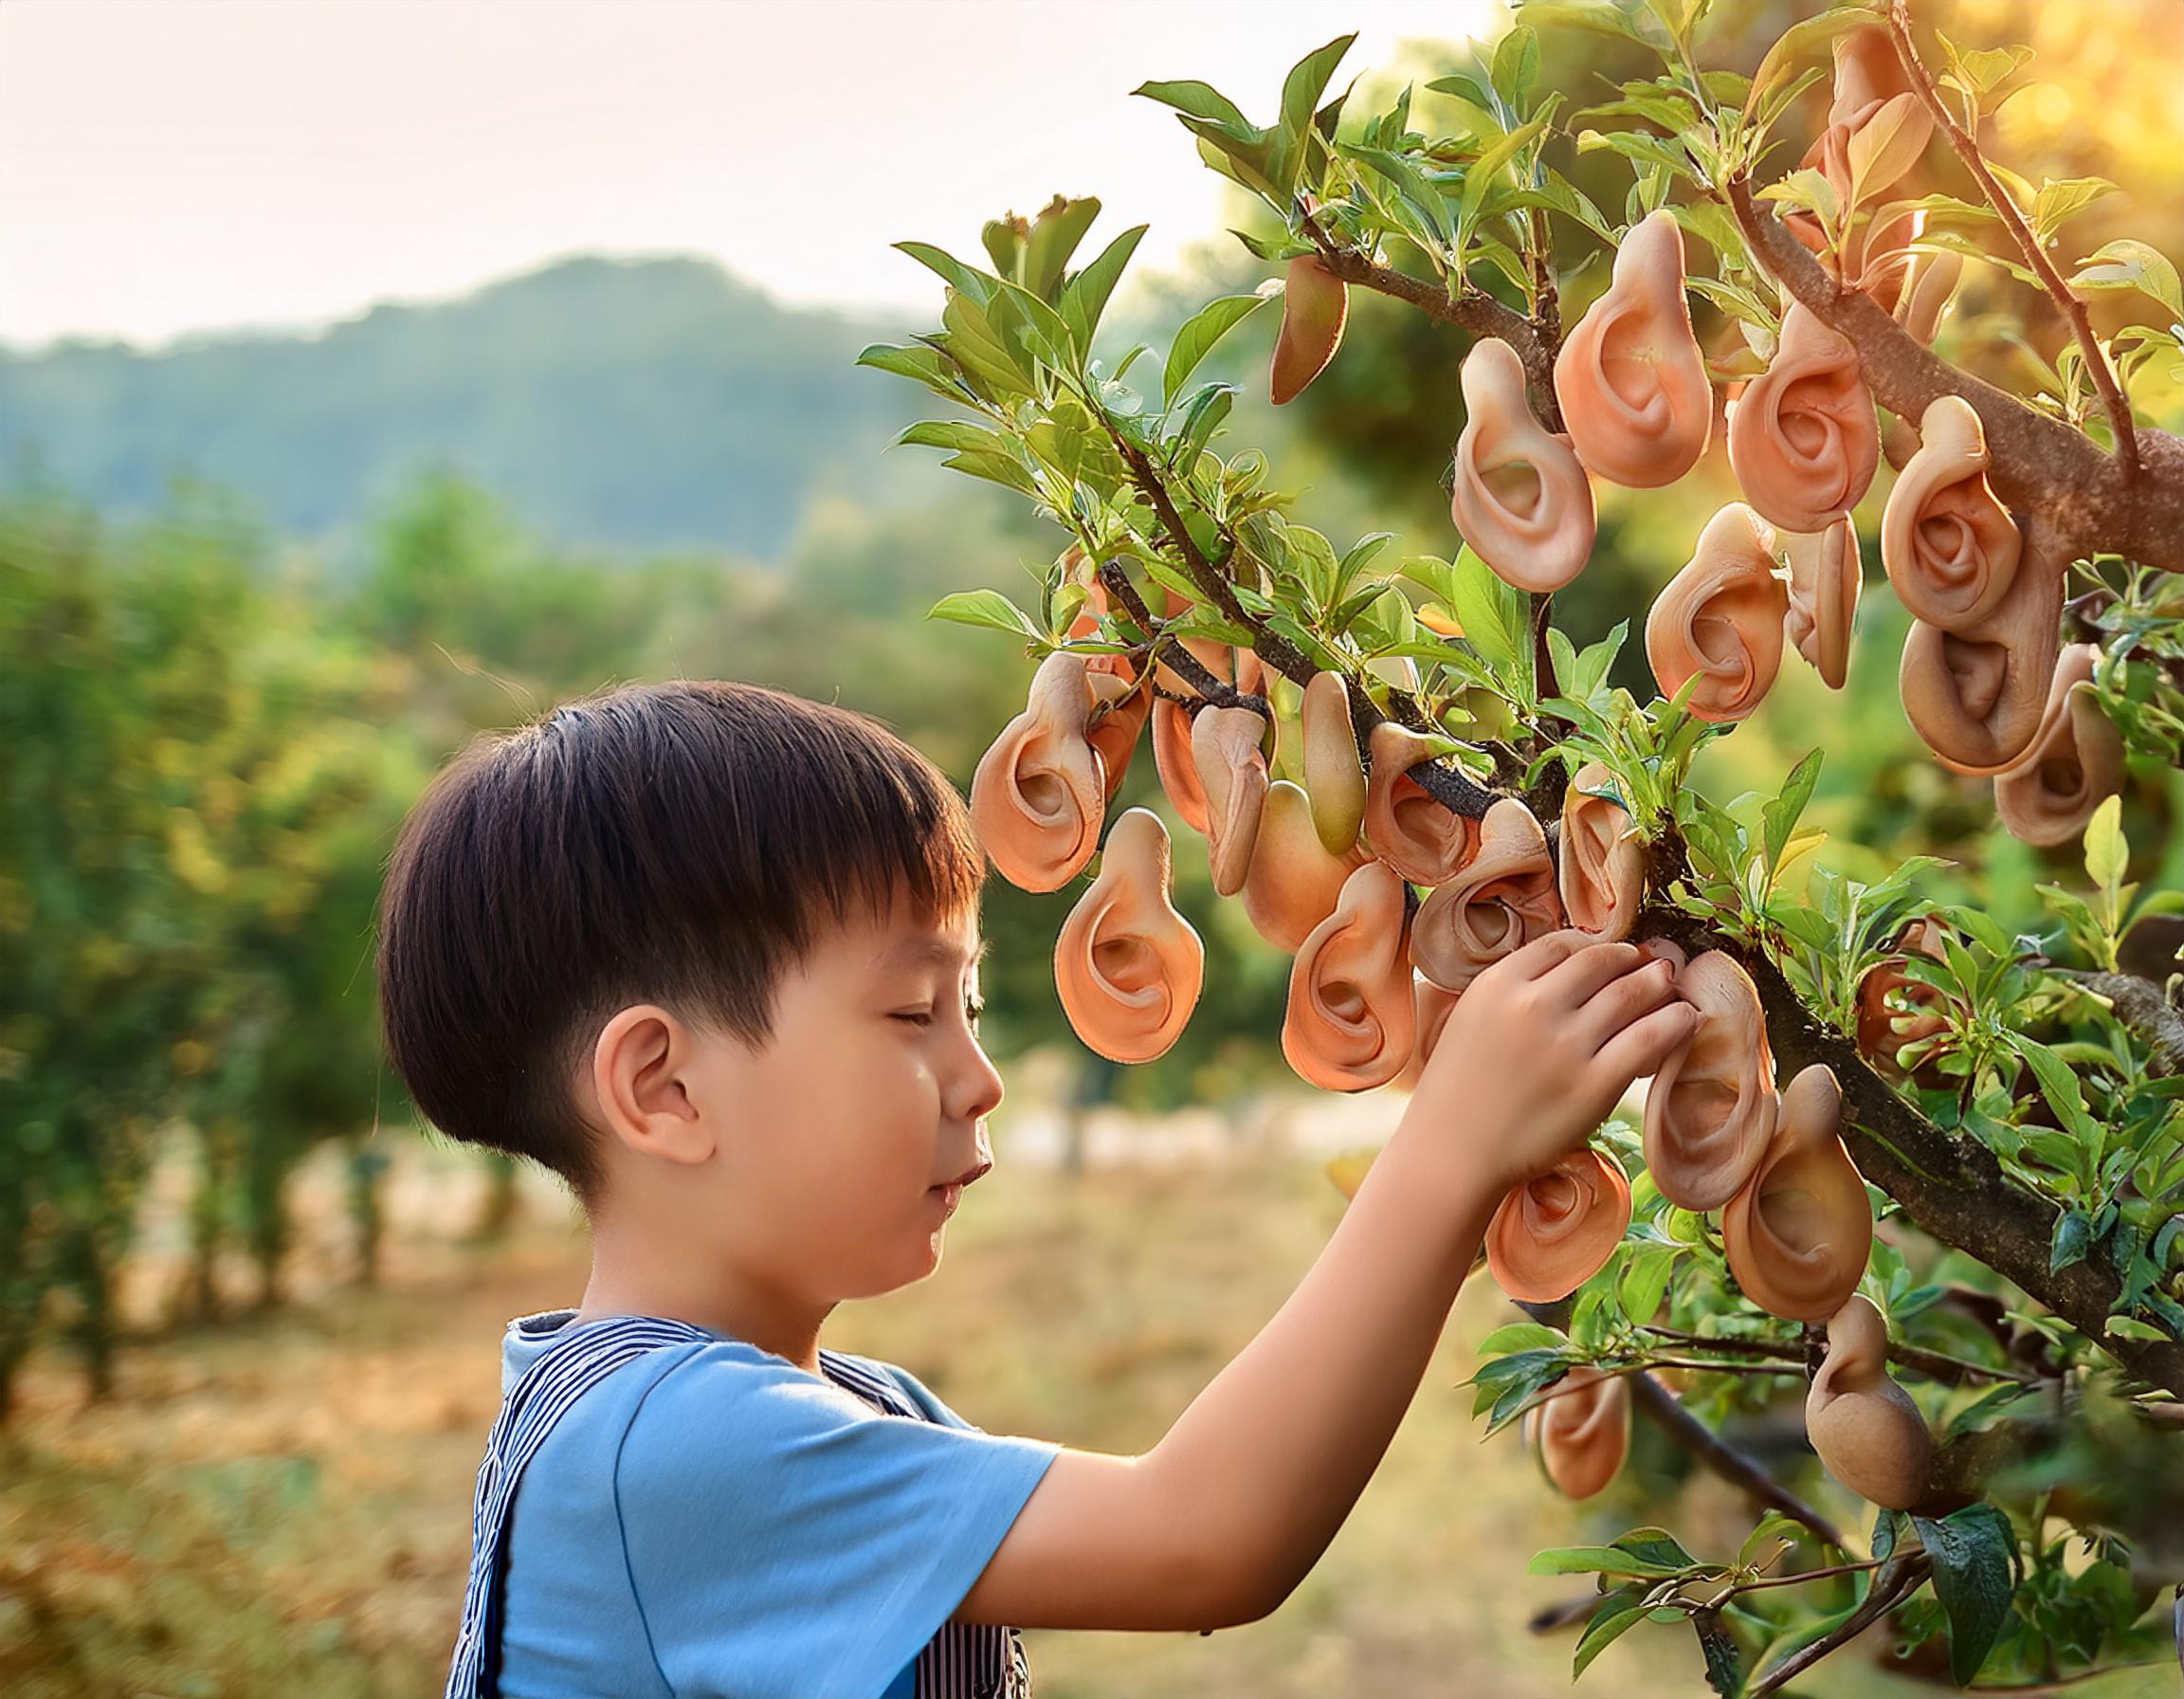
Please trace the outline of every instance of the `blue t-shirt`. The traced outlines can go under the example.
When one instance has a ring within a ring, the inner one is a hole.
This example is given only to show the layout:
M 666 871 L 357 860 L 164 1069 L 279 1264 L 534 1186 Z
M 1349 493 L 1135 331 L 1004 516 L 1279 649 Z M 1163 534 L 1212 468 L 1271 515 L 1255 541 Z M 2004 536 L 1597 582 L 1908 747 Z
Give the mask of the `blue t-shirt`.
M 825 1353 L 893 1384 L 931 1420 L 907 1419 L 752 1343 L 717 1332 L 711 1341 L 658 1348 L 617 1369 L 582 1396 L 548 1436 L 523 1476 L 508 1526 L 499 1690 L 514 1699 L 888 1699 L 912 1693 L 917 1656 L 959 1606 L 1058 1452 L 1059 1442 L 987 1434 L 966 1422 L 904 1369 L 847 1353 Z M 503 1342 L 502 1393 L 554 1340 L 572 1309 L 512 1320 Z

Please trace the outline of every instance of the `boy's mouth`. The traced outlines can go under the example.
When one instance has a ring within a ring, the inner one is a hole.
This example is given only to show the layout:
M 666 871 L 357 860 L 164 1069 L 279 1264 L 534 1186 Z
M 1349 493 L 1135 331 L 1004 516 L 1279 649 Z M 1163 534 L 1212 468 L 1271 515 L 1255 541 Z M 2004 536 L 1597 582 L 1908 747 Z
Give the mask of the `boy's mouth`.
M 952 1182 L 929 1189 L 928 1196 L 940 1203 L 945 1216 L 952 1216 L 958 1205 L 964 1188 L 961 1182 Z

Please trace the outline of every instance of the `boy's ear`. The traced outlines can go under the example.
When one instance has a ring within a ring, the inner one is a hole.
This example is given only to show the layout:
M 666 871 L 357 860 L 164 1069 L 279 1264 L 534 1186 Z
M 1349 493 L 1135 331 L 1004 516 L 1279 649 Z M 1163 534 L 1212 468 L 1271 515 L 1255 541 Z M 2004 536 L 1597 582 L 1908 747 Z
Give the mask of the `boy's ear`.
M 604 1130 L 634 1152 L 689 1165 L 703 1162 L 714 1153 L 717 1133 L 701 1113 L 687 1085 L 699 1057 L 692 1029 L 658 1005 L 641 1004 L 622 1010 L 606 1023 L 593 1049 L 591 1071 L 592 1103 L 587 1105 Z

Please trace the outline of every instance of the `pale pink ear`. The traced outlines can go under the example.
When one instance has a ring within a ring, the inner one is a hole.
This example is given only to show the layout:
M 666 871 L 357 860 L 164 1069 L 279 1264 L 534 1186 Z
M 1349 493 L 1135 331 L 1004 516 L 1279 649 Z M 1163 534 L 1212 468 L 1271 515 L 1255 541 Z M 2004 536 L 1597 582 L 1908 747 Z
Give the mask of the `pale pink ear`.
M 1201 940 L 1170 902 L 1170 839 L 1157 815 L 1141 807 L 1123 811 L 1109 830 L 1098 875 L 1074 906 L 1059 933 L 1053 957 L 1057 992 L 1073 1029 L 1092 1050 L 1116 1062 L 1143 1063 L 1164 1053 L 1183 1032 L 1201 992 L 1204 955 Z
M 1364 808 L 1364 831 L 1372 851 L 1407 879 L 1421 885 L 1439 885 L 1452 878 L 1468 860 L 1479 839 L 1479 822 L 1454 813 L 1407 776 L 1410 769 L 1432 758 L 1426 737 L 1392 720 L 1376 722 L 1368 740 L 1372 764 Z
M 1766 373 L 1753 381 L 1729 410 L 1728 448 L 1732 467 L 1748 503 L 1773 523 L 1792 532 L 1820 532 L 1839 514 L 1854 509 L 1872 481 L 1879 460 L 1878 419 L 1854 345 L 1797 301 L 1784 315 L 1776 353 Z
M 1466 356 L 1460 374 L 1467 416 L 1454 451 L 1452 521 L 1471 547 L 1503 581 L 1527 592 L 1548 592 L 1567 584 L 1582 571 L 1590 557 L 1595 534 L 1594 502 L 1586 471 L 1565 439 L 1542 428 L 1529 410 L 1523 364 L 1514 349 L 1498 338 L 1481 337 Z
M 1292 257 L 1287 269 L 1281 327 L 1271 364 L 1269 398 L 1276 406 L 1289 402 L 1331 362 L 1341 341 L 1347 316 L 1347 285 L 1316 254 Z
M 1774 1315 L 1796 1321 L 1825 1321 L 1852 1295 L 1866 1266 L 1874 1233 L 1866 1189 L 1840 1136 L 1842 1094 L 1830 1068 L 1817 1062 L 1801 1070 L 1782 1091 L 1774 1135 L 1755 1174 L 1722 1210 L 1721 1231 L 1729 1266 L 1746 1297 Z
M 1685 257 L 1682 228 L 1665 207 L 1655 210 L 1627 231 L 1613 260 L 1611 286 L 1585 313 L 1556 356 L 1553 381 L 1571 444 L 1586 470 L 1611 483 L 1635 489 L 1669 485 L 1689 471 L 1705 452 L 1711 426 L 1713 396 L 1702 352 L 1692 330 L 1685 294 Z
M 1086 739 L 1101 758 L 1104 780 L 1104 800 L 1111 803 L 1125 775 L 1155 700 L 1150 691 L 1119 669 L 1101 668 L 1099 662 L 1119 660 L 1119 656 L 1091 656 L 1086 677 L 1095 698 L 1096 707 L 1087 728 Z
M 1197 773 L 1192 743 L 1192 720 L 1184 704 L 1164 698 L 1156 700 L 1152 714 L 1152 741 L 1156 770 L 1163 789 L 1179 818 L 1202 835 L 1208 831 L 1208 802 Z
M 1329 854 L 1315 830 L 1310 801 L 1302 788 L 1283 779 L 1268 787 L 1244 887 L 1244 902 L 1247 917 L 1264 940 L 1292 956 L 1314 928 L 1334 911 L 1348 875 L 1370 857 L 1355 846 L 1344 855 Z
M 1315 827 L 1323 848 L 1333 854 L 1348 854 L 1356 846 L 1364 816 L 1366 783 L 1344 678 L 1334 671 L 1316 672 L 1303 689 L 1301 712 L 1303 773 Z
M 1558 890 L 1568 923 L 1607 942 L 1627 938 L 1644 897 L 1647 870 L 1646 848 L 1633 833 L 1631 817 L 1621 803 L 1592 793 L 1616 785 L 1611 770 L 1597 761 L 1585 763 L 1573 775 L 1565 791 L 1559 842 Z
M 971 787 L 970 809 L 976 831 L 993 865 L 1013 884 L 1030 892 L 1057 889 L 1083 868 L 1097 848 L 1105 797 L 1103 762 L 1086 737 L 1094 700 L 1083 655 L 1055 650 L 1043 661 L 1032 679 L 1026 709 L 1010 722 L 978 762 Z
M 1828 1353 L 1809 1391 L 1806 1406 L 1807 1436 L 1831 1477 L 1877 1506 L 1906 1510 L 1920 1500 L 1933 1448 L 1931 1432 L 1914 1401 L 1886 1373 L 1887 1326 L 1879 1310 L 1864 1296 L 1853 1296 L 1828 1320 Z
M 1412 1053 L 1396 1081 L 1407 1090 L 1415 1090 L 1426 1067 L 1458 1002 L 1460 994 L 1436 985 L 1421 974 L 1413 974 L 1415 1033 Z
M 1960 396 L 1946 393 L 1928 404 L 1920 425 L 1921 445 L 1891 487 L 1880 524 L 1883 563 L 1903 607 L 1916 618 L 1952 631 L 1964 630 L 1994 612 L 2007 594 L 2018 569 L 2022 541 L 2017 526 L 1987 483 L 1989 457 L 1979 414 Z
M 1230 896 L 1242 889 L 1252 857 L 1268 784 L 1268 768 L 1261 744 L 1267 722 L 1251 708 L 1209 706 L 1200 708 L 1192 725 L 1192 753 L 1198 778 L 1207 801 L 1209 848 L 1213 886 L 1218 895 Z
M 1693 716 L 1710 722 L 1738 721 L 1756 710 L 1778 674 L 1789 603 L 1785 585 L 1774 574 L 1774 538 L 1770 529 L 1742 502 L 1723 506 L 1704 527 L 1692 558 L 1655 598 L 1647 618 L 1645 640 L 1648 659 L 1662 695 L 1670 699 L 1695 672 L 1707 675 L 1687 702 Z
M 1356 869 L 1345 882 L 1336 910 L 1307 936 L 1292 966 L 1282 1040 L 1285 1059 L 1301 1077 L 1327 1090 L 1357 1091 L 1387 1084 L 1402 1070 L 1415 1039 L 1415 1008 L 1406 940 L 1404 881 L 1386 862 L 1374 860 Z
M 1741 966 L 1724 952 L 1710 949 L 1678 968 L 1675 989 L 1702 1016 L 1692 1037 L 1662 1062 L 1647 1087 L 1643 1131 L 1646 1162 L 1661 1194 L 1672 1203 L 1695 1213 L 1719 1208 L 1740 1190 L 1761 1160 L 1776 1122 L 1778 1101 L 1762 1008 L 1755 986 Z
M 1937 253 L 1914 252 L 1905 256 L 1902 283 L 1893 308 L 1893 316 L 1917 341 L 1931 346 L 1939 323 L 1962 275 L 1963 256 L 1951 252 Z M 1883 448 L 1890 465 L 1900 468 L 1906 466 L 1920 445 L 1919 429 L 1913 421 L 1893 414 L 1883 437 Z
M 1629 1450 L 1631 1401 L 1624 1378 L 1583 1364 L 1574 1366 L 1522 1419 L 1520 1434 L 1525 1444 L 1536 1445 L 1547 1474 L 1560 1491 L 1572 1499 L 1588 1498 L 1604 1489 L 1620 1471 Z
M 1885 101 L 1909 90 L 1909 80 L 1887 27 L 1877 24 L 1847 30 L 1835 37 L 1833 44 L 1833 96 L 1828 115 L 1828 120 L 1854 126 L 1868 121 Z M 1932 119 L 1928 114 L 1923 131 L 1931 136 Z
M 1820 534 L 1781 534 L 1791 571 L 1784 637 L 1833 689 L 1842 689 L 1847 678 L 1847 655 L 1862 588 L 1862 565 L 1855 527 L 1848 514 L 1842 515 Z
M 1426 898 L 1413 921 L 1411 953 L 1418 969 L 1436 983 L 1453 991 L 1465 990 L 1483 970 L 1532 940 L 1564 925 L 1553 861 L 1540 825 L 1520 797 L 1503 796 L 1491 805 L 1482 821 L 1479 847 L 1463 868 Z
M 2060 651 L 2041 727 L 2027 757 L 2016 766 L 1994 776 L 1996 812 L 2007 829 L 2023 842 L 2048 848 L 2079 838 L 2100 802 L 2121 790 L 2125 752 L 2121 738 L 2102 708 L 2090 682 L 2101 651 L 2095 644 L 2073 644 Z
M 1899 671 L 1900 694 L 1907 720 L 1943 764 L 1961 774 L 1984 776 L 2005 771 L 2022 761 L 2039 729 L 2058 651 L 2065 573 L 2037 558 L 2024 558 L 1999 606 L 1978 623 L 1954 632 L 1915 618 L 1905 642 Z
M 1568 1296 L 1607 1264 L 1632 1216 L 1632 1199 L 1628 1180 L 1612 1159 L 1588 1145 L 1564 1154 L 1552 1169 L 1509 1191 L 1498 1207 L 1485 1234 L 1485 1246 L 1490 1273 L 1512 1299 L 1546 1303 Z
M 1939 988 L 1907 978 L 1901 971 L 1906 949 L 1914 948 L 1934 960 L 1946 960 L 1941 926 L 1929 917 L 1905 923 L 1891 941 L 1892 954 L 1867 970 L 1860 978 L 1856 994 L 1858 1048 L 1885 1074 L 1900 1078 L 1904 1074 L 1895 1058 L 1903 1046 L 1946 1031 L 1950 1022 L 1941 1006 L 1948 1000 Z M 1887 1008 L 1886 995 L 1897 990 L 1925 1013 L 1901 1014 Z

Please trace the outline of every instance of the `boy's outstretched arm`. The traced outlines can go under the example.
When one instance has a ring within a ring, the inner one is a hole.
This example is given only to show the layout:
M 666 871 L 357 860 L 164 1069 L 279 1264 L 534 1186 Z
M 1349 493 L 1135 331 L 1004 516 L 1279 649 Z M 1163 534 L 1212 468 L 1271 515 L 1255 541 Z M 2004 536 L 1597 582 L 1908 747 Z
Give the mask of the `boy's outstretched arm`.
M 1325 1249 L 1288 1301 L 1144 1455 L 1121 1456 L 1067 1449 L 1060 1451 L 956 1614 L 956 1620 L 1032 1627 L 1198 1631 L 1255 1620 L 1272 1612 L 1317 1562 L 1374 1472 L 1418 1386 L 1494 1210 L 1506 1191 L 1589 1137 L 1628 1088 L 1689 1037 L 1698 1015 L 1673 993 L 1671 971 L 1629 943 L 1601 944 L 1568 929 L 1538 939 L 1489 968 L 1462 996 L 1392 1137 L 1375 1160 Z

